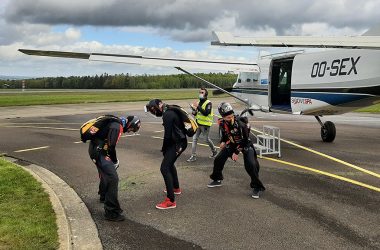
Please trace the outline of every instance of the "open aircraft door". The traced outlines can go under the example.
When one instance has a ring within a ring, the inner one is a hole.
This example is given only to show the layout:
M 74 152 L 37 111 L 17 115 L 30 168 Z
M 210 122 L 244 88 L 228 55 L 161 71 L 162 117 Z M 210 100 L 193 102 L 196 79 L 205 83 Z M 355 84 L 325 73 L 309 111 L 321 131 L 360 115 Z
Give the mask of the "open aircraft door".
M 270 66 L 269 75 L 269 89 L 268 87 L 269 95 L 269 104 L 270 110 L 279 112 L 288 113 L 292 113 L 291 104 L 291 84 L 293 65 L 294 56 L 277 58 L 272 59 Z

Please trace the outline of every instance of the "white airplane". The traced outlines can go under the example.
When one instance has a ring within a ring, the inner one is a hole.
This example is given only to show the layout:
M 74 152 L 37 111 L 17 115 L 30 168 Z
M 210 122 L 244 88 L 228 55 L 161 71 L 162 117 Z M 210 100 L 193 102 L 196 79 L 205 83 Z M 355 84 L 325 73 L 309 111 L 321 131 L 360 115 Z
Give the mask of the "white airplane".
M 224 32 L 213 32 L 215 40 L 211 42 L 212 45 L 227 46 L 257 46 L 280 47 L 331 48 L 337 48 L 333 50 L 326 50 L 317 52 L 293 51 L 275 54 L 261 58 L 257 63 L 250 63 L 183 59 L 114 54 L 68 52 L 39 50 L 19 49 L 20 52 L 30 55 L 86 59 L 93 61 L 98 61 L 145 65 L 174 67 L 199 79 L 209 85 L 236 98 L 247 105 L 250 110 L 260 110 L 266 112 L 272 112 L 314 116 L 321 125 L 321 137 L 324 142 L 331 142 L 335 139 L 336 133 L 335 125 L 330 121 L 322 122 L 320 116 L 340 114 L 375 104 L 380 101 L 380 36 L 369 35 L 349 37 L 280 37 L 252 38 L 236 37 Z M 223 89 L 189 72 L 184 68 L 197 68 L 202 69 L 225 70 L 239 72 L 238 79 L 230 92 Z

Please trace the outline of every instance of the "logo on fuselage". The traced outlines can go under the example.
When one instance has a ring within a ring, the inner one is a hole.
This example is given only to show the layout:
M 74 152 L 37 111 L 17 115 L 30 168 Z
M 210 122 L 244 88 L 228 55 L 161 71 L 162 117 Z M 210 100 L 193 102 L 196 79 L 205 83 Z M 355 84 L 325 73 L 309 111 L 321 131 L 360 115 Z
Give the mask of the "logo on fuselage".
M 354 57 L 349 57 L 340 59 L 336 59 L 331 62 L 330 64 L 326 61 L 319 62 L 315 62 L 312 67 L 311 73 L 311 77 L 313 78 L 318 77 L 324 77 L 325 75 L 334 76 L 350 75 L 353 74 L 357 75 L 358 73 L 356 66 L 361 56 L 359 56 L 355 59 Z
M 292 96 L 291 100 L 292 104 L 297 105 L 297 104 L 312 105 L 312 100 L 309 98 L 293 98 Z

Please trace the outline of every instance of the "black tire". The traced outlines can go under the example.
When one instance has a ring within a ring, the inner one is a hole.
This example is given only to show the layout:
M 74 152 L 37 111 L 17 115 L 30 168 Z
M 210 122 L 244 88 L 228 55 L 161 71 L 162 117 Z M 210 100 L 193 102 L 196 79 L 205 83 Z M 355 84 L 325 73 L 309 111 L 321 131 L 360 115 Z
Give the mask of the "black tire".
M 334 123 L 330 121 L 326 121 L 323 127 L 321 127 L 321 137 L 324 143 L 325 142 L 333 142 L 336 136 L 336 129 Z

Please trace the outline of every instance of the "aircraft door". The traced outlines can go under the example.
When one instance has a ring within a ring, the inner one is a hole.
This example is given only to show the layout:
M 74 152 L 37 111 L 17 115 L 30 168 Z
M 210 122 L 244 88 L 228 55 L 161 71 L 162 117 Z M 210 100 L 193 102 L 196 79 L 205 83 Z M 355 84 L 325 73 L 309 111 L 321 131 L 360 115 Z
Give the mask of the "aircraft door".
M 287 112 L 291 112 L 291 103 L 290 99 L 291 95 L 291 78 L 292 72 L 293 58 L 288 59 L 273 60 L 271 65 L 270 88 L 270 105 L 271 109 L 276 110 Z

